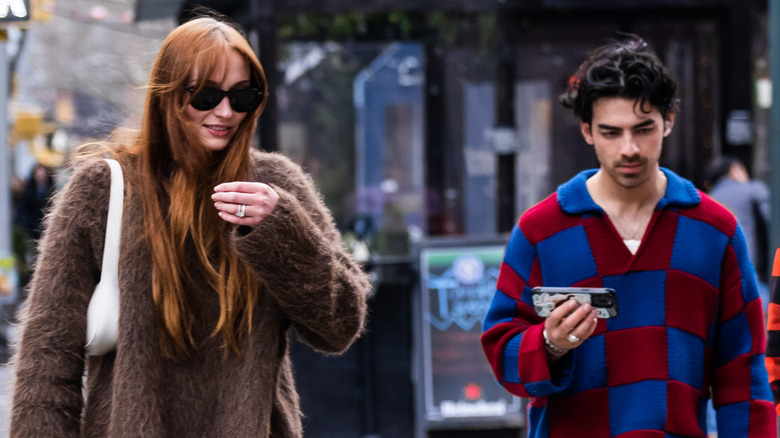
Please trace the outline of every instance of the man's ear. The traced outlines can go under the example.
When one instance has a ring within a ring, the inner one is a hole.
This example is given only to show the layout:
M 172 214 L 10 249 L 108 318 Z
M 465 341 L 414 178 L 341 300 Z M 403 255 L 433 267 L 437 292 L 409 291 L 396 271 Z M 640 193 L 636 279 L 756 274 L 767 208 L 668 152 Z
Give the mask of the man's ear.
M 668 114 L 664 122 L 664 129 L 663 133 L 664 137 L 667 137 L 672 131 L 672 129 L 674 125 L 675 115 L 674 113 L 669 113 L 671 114 Z
M 591 124 L 586 122 L 580 121 L 580 126 L 581 132 L 585 140 L 589 145 L 593 145 L 594 143 L 591 128 Z

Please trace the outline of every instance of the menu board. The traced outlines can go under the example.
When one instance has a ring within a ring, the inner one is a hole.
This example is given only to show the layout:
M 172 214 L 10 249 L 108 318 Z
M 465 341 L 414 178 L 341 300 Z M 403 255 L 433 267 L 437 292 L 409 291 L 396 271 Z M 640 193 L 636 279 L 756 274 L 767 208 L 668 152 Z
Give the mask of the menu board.
M 492 300 L 504 250 L 504 244 L 423 247 L 420 252 L 420 331 L 422 379 L 425 421 L 434 422 L 477 420 L 521 421 L 524 416 L 520 399 L 513 396 L 498 384 L 493 376 L 480 344 L 483 318 Z

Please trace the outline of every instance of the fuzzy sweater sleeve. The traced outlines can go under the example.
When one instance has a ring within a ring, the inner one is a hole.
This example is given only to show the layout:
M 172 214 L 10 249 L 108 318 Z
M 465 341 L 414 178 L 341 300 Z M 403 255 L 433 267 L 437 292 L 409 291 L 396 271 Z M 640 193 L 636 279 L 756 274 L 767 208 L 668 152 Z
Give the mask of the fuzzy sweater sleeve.
M 310 178 L 294 163 L 279 154 L 254 154 L 253 164 L 258 181 L 271 185 L 279 195 L 279 201 L 274 211 L 249 233 L 236 239 L 237 248 L 266 283 L 268 290 L 276 299 L 286 316 L 294 325 L 301 338 L 315 349 L 323 352 L 340 353 L 347 349 L 363 330 L 367 309 L 367 299 L 371 287 L 368 277 L 345 250 L 330 213 L 323 203 Z
M 45 221 L 45 230 L 39 246 L 39 254 L 22 317 L 23 330 L 13 362 L 16 376 L 11 418 L 10 437 L 79 437 L 82 406 L 82 377 L 84 369 L 84 349 L 86 326 L 86 309 L 97 280 L 104 236 L 110 178 L 108 166 L 103 162 L 92 161 L 78 166 L 67 184 L 55 198 L 52 208 Z

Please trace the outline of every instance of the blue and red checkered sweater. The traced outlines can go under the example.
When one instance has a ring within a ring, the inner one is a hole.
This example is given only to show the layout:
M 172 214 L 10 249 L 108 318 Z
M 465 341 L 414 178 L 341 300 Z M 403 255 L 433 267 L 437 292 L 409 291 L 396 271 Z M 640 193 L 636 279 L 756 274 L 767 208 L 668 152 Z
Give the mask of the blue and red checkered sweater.
M 777 437 L 775 418 L 764 360 L 764 328 L 754 269 L 749 259 L 743 233 L 733 215 L 687 181 L 667 169 L 662 169 L 668 180 L 666 193 L 658 204 L 636 255 L 630 254 L 614 227 L 588 194 L 585 182 L 596 170 L 586 170 L 558 188 L 556 192 L 522 215 L 507 244 L 494 298 L 484 321 L 483 347 L 497 380 L 512 394 L 531 398 L 529 409 L 529 438 L 674 437 L 704 437 L 706 433 L 706 402 L 712 393 L 720 437 Z M 595 333 L 580 346 L 566 354 L 551 369 L 548 365 L 542 334 L 543 320 L 534 314 L 529 289 L 540 286 L 614 287 L 618 297 L 619 317 L 599 321 Z

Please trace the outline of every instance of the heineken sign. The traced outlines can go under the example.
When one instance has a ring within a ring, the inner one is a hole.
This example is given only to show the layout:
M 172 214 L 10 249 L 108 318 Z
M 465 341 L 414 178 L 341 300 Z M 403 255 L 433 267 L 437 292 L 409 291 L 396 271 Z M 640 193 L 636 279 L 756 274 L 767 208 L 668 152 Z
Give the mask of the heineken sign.
M 30 7 L 29 0 L 0 0 L 0 23 L 4 22 L 25 21 L 29 21 L 30 17 Z

